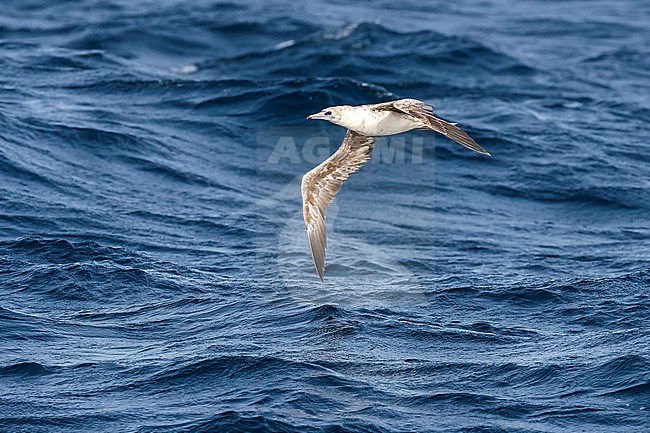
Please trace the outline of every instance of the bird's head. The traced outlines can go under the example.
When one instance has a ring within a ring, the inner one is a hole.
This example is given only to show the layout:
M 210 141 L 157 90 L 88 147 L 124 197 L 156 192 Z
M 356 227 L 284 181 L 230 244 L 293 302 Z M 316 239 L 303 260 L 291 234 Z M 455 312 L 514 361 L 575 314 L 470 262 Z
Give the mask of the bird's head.
M 308 116 L 307 119 L 312 120 L 325 120 L 340 126 L 348 126 L 344 124 L 344 118 L 346 111 L 352 107 L 346 106 L 335 106 L 326 108 L 319 112 Z

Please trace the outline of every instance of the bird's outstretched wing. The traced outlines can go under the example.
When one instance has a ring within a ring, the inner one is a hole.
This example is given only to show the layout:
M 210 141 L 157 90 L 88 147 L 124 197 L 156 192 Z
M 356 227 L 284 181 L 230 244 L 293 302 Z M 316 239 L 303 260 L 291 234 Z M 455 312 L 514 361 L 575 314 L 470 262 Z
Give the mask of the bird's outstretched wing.
M 325 260 L 327 245 L 325 222 L 327 208 L 339 191 L 344 181 L 352 174 L 359 170 L 371 157 L 371 153 L 377 138 L 365 136 L 348 130 L 340 147 L 332 156 L 303 176 L 302 180 L 301 189 L 303 200 L 303 215 L 312 256 L 318 274 L 322 282 L 324 276 Z
M 433 112 L 433 106 L 415 99 L 402 99 L 381 104 L 379 104 L 380 109 L 386 109 L 406 114 L 419 120 L 424 124 L 425 128 L 431 129 L 444 135 L 459 144 L 473 151 L 490 156 L 492 155 L 484 149 L 477 143 L 466 133 L 457 127 L 455 123 L 448 122 L 435 116 Z

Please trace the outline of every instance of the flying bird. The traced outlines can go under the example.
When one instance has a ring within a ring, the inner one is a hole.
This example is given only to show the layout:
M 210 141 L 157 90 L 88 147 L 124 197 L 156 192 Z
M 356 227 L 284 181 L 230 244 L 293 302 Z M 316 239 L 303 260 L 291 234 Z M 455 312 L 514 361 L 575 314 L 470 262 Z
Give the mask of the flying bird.
M 436 117 L 433 112 L 433 106 L 415 99 L 402 99 L 383 103 L 354 106 L 349 105 L 329 107 L 306 118 L 312 120 L 325 120 L 348 129 L 340 148 L 329 158 L 303 176 L 301 186 L 303 202 L 303 214 L 312 258 L 321 281 L 324 277 L 327 242 L 325 223 L 327 208 L 349 176 L 357 171 L 370 159 L 373 148 L 378 137 L 397 134 L 416 129 L 432 130 L 442 134 L 463 146 L 484 155 L 491 156 L 466 133 L 452 123 Z

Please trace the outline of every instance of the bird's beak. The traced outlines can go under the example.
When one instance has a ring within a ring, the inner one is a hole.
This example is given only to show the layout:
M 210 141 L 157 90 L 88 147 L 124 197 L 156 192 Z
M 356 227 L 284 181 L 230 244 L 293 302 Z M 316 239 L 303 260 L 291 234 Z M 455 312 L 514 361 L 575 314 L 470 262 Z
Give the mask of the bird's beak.
M 321 112 L 309 115 L 307 118 L 309 120 L 329 120 L 330 117 L 325 115 L 322 111 Z

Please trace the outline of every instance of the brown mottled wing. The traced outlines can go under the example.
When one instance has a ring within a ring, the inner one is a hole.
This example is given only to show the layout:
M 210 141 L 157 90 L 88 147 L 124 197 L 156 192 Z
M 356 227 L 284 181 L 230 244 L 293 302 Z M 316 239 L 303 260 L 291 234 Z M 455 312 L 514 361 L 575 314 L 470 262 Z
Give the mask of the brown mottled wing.
M 457 127 L 455 123 L 448 122 L 436 117 L 433 112 L 433 106 L 414 99 L 404 99 L 382 104 L 382 109 L 391 109 L 408 115 L 414 117 L 422 122 L 426 128 L 430 128 L 444 135 L 459 144 L 473 151 L 486 155 L 491 156 L 491 154 L 485 150 L 466 133 Z
M 344 181 L 352 174 L 359 170 L 371 157 L 371 153 L 377 138 L 364 136 L 348 130 L 340 148 L 329 158 L 303 176 L 301 188 L 303 200 L 303 215 L 312 256 L 318 274 L 322 282 L 324 276 L 325 260 L 327 245 L 325 222 L 327 208 L 339 191 Z

